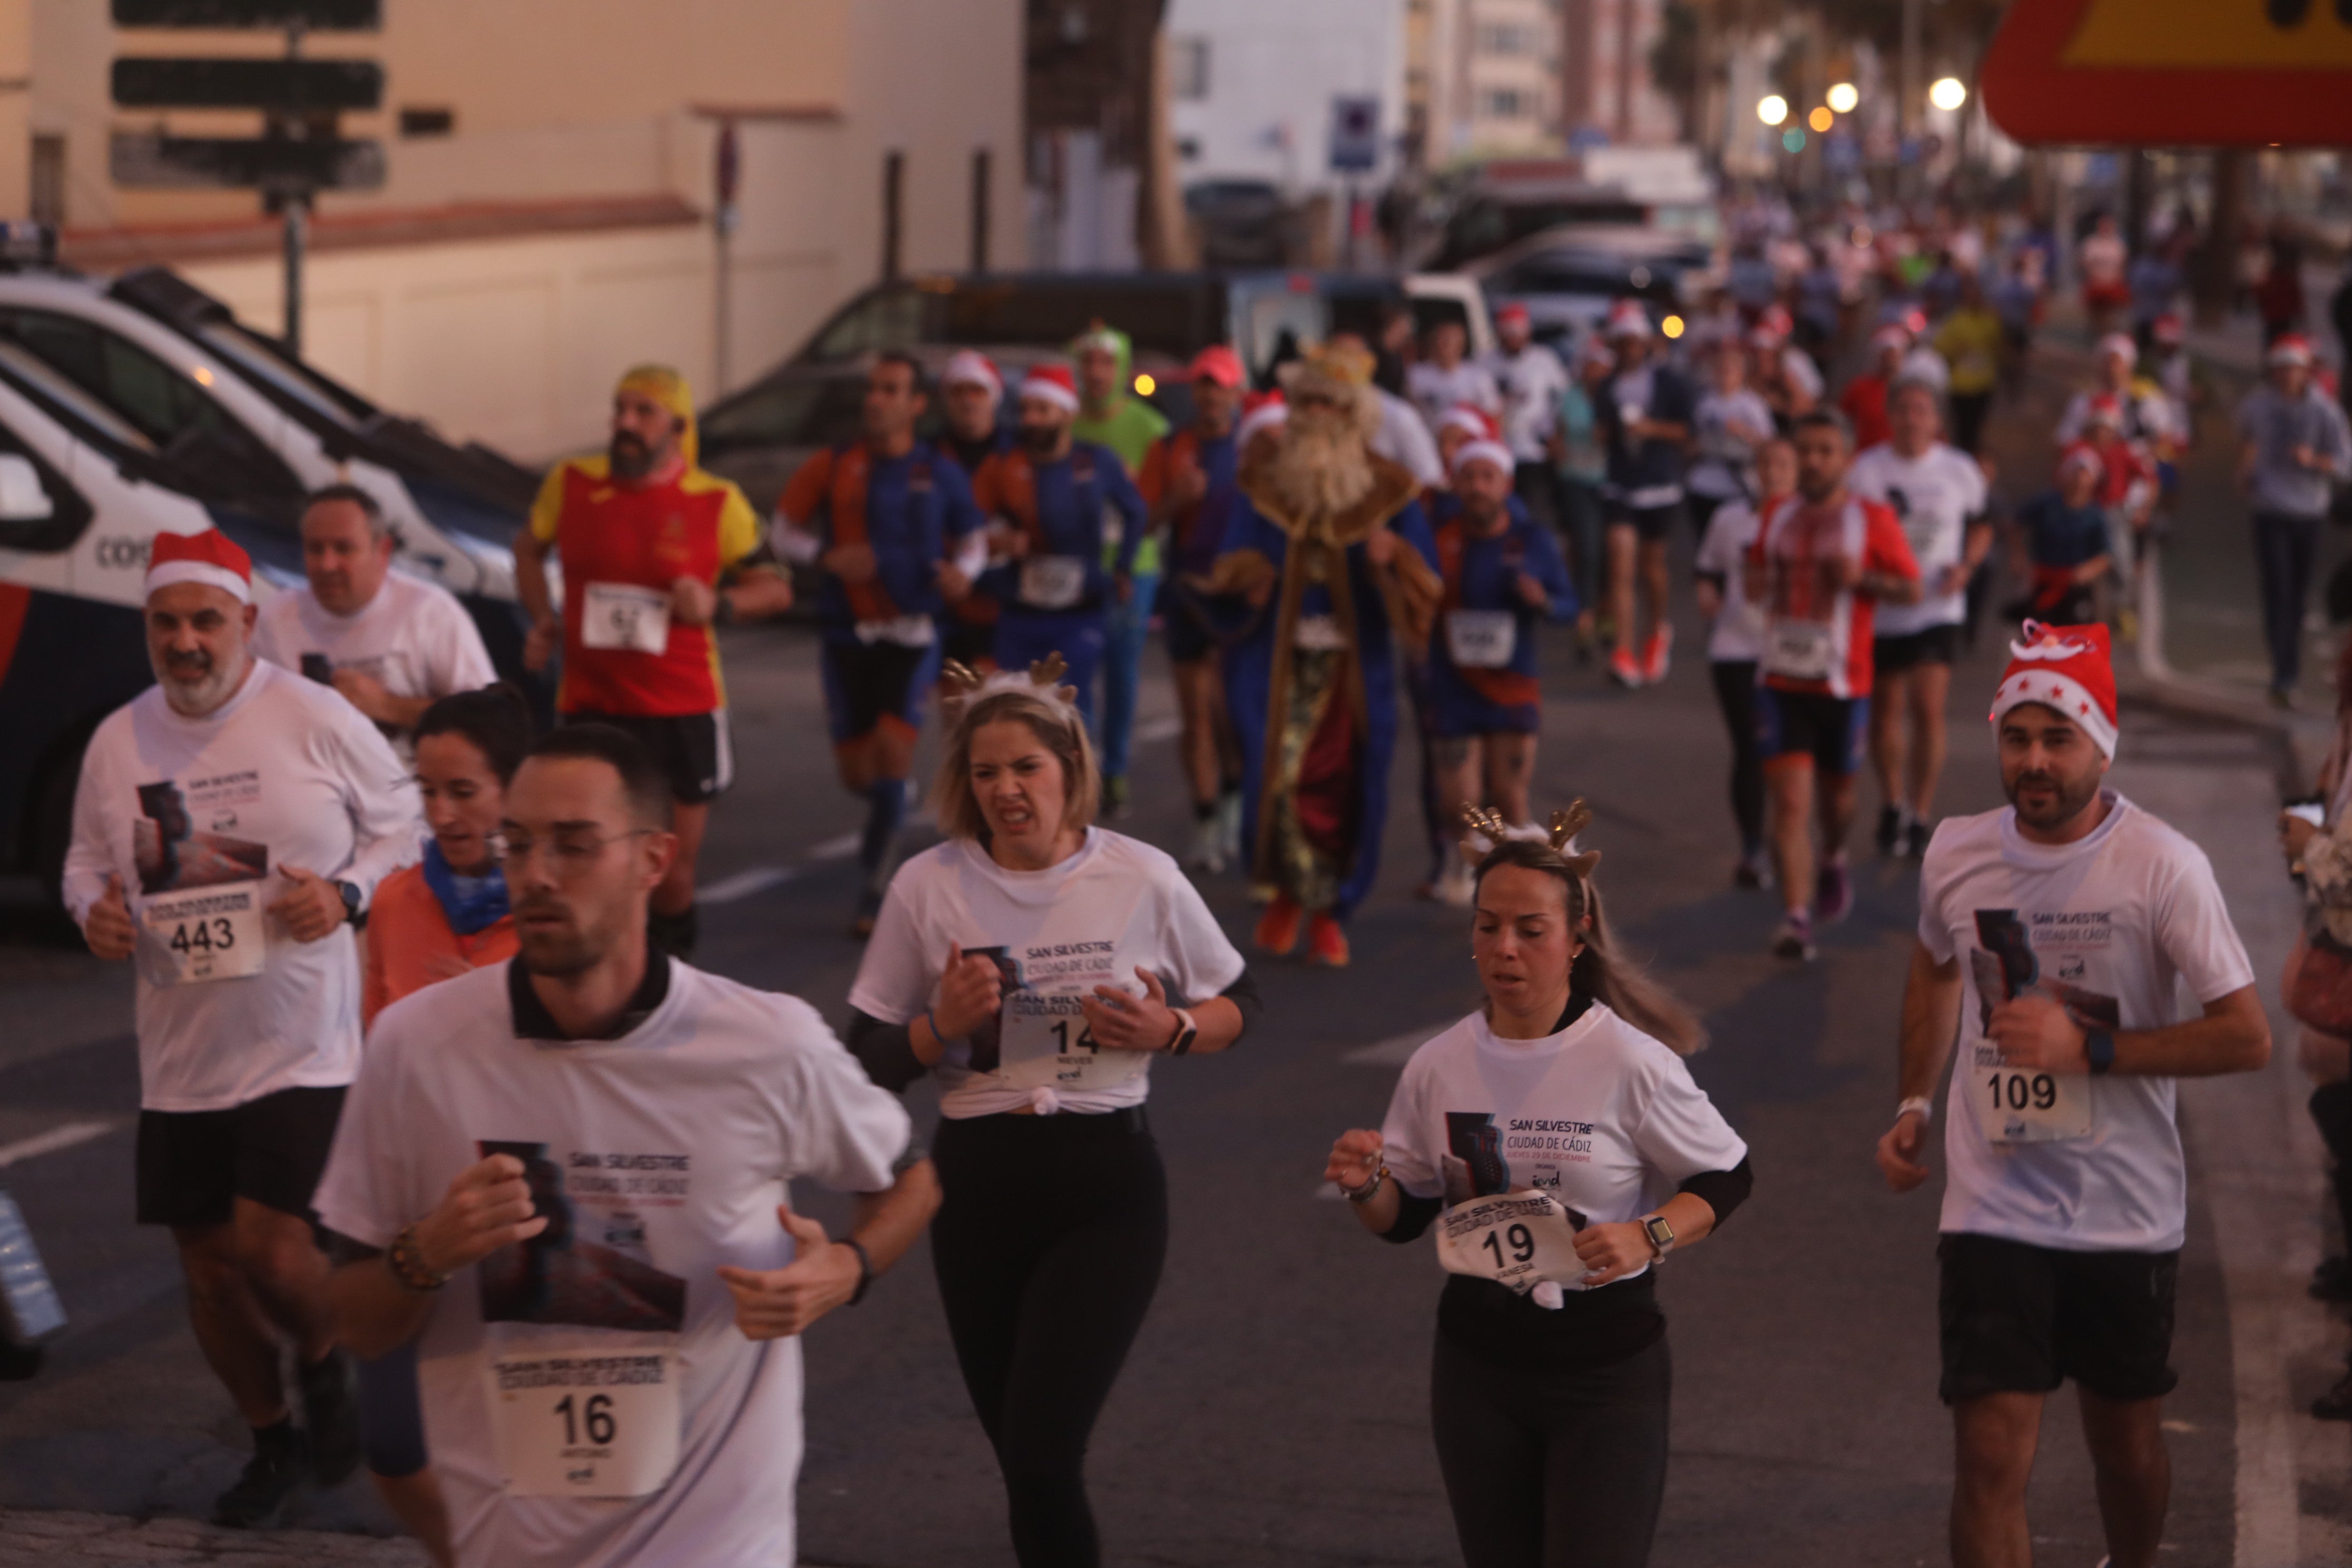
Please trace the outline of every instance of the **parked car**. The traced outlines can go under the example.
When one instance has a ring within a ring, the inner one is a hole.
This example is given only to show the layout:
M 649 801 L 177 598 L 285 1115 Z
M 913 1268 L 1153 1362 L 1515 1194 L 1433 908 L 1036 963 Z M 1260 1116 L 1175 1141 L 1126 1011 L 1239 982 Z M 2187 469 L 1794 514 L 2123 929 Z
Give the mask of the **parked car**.
M 1197 235 L 1202 264 L 1212 267 L 1282 267 L 1292 256 L 1294 216 L 1292 206 L 1277 186 L 1269 182 L 1242 179 L 1216 179 L 1198 182 L 1184 187 L 1182 203 Z
M 1543 231 L 1465 268 L 1465 273 L 1478 283 L 1495 310 L 1514 302 L 1526 308 L 1536 337 L 1548 342 L 1580 337 L 1600 322 L 1616 299 L 1630 297 L 1643 300 L 1654 321 L 1686 307 L 1686 282 L 1706 274 L 1712 254 L 1704 243 L 1670 230 L 1651 226 L 1576 225 Z

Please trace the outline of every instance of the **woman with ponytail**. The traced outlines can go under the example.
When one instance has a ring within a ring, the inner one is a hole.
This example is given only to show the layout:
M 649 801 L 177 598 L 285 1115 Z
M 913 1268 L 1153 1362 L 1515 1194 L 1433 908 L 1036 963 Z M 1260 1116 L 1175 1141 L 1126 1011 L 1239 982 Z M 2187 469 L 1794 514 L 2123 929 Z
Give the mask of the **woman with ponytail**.
M 1391 1242 L 1411 1242 L 1435 1226 L 1440 1260 L 1451 1275 L 1439 1305 L 1431 1408 L 1435 1442 L 1466 1568 L 1641 1568 L 1647 1561 L 1665 1481 L 1670 1363 L 1654 1284 L 1658 1263 L 1709 1234 L 1748 1196 L 1752 1182 L 1746 1146 L 1692 1079 L 1683 1058 L 1705 1044 L 1698 1021 L 1612 947 L 1592 872 L 1598 852 L 1575 852 L 1574 837 L 1591 819 L 1580 800 L 1535 837 L 1514 837 L 1496 817 L 1475 815 L 1465 850 L 1476 858 L 1473 947 L 1486 1005 L 1419 1048 L 1405 1067 L 1382 1129 L 1349 1131 L 1335 1142 L 1326 1168 L 1367 1229 Z

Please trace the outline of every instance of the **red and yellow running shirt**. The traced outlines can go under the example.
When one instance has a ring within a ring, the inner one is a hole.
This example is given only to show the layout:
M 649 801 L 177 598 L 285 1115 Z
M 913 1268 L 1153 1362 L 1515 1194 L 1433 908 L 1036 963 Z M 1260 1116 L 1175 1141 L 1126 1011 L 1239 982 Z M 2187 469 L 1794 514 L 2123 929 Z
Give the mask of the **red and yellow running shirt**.
M 709 628 L 673 622 L 667 611 L 667 593 L 677 578 L 689 575 L 710 584 L 761 545 L 761 526 L 746 498 L 733 483 L 692 467 L 670 483 L 632 489 L 614 483 L 604 455 L 565 459 L 550 471 L 531 510 L 532 536 L 554 548 L 562 564 L 564 668 L 556 707 L 563 712 L 588 710 L 646 717 L 671 717 L 709 712 L 725 705 L 716 642 Z
M 1921 573 L 1895 511 L 1882 503 L 1846 493 L 1829 504 L 1811 505 L 1796 495 L 1785 498 L 1770 508 L 1748 552 L 1768 573 L 1765 646 L 1760 658 L 1762 684 L 1782 690 L 1824 694 L 1842 699 L 1866 697 L 1872 692 L 1875 599 L 1840 584 L 1840 563 L 1854 561 L 1862 572 L 1918 580 Z

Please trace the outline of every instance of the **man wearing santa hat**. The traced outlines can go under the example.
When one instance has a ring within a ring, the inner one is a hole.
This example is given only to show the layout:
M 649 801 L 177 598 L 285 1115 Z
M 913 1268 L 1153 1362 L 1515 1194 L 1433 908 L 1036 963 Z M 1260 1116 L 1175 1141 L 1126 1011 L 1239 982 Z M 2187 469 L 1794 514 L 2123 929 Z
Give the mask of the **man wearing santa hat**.
M 990 528 L 992 566 L 979 584 L 1001 603 L 994 655 L 1001 667 L 1024 668 L 1055 652 L 1062 655 L 1082 713 L 1094 720 L 1094 680 L 1104 658 L 1108 606 L 1131 595 L 1134 556 L 1146 532 L 1147 509 L 1117 452 L 1071 437 L 1080 403 L 1075 375 L 1067 364 L 1047 362 L 1030 368 L 1020 385 L 1018 438 L 1014 447 L 986 460 L 972 481 L 975 500 Z M 1106 515 L 1117 517 L 1120 535 L 1106 563 Z
M 146 579 L 147 649 L 158 683 L 100 724 L 83 760 L 64 876 L 65 902 L 100 958 L 135 961 L 142 1110 L 136 1145 L 137 1220 L 170 1227 L 184 1266 L 195 1338 L 254 1435 L 255 1455 L 214 1507 L 223 1525 L 268 1527 L 299 1485 L 339 1483 L 360 1458 L 352 1365 L 331 1343 L 325 1293 L 329 1261 L 313 1242 L 311 1202 L 361 1052 L 360 974 L 353 930 L 381 879 L 418 858 L 422 826 L 416 786 L 376 726 L 332 689 L 257 659 L 250 647 L 257 616 L 247 553 L 218 531 L 156 538 Z M 284 1342 L 295 1349 L 301 1425 L 279 1373 Z
M 1922 866 L 1920 920 L 1902 1013 L 1899 1107 L 1876 1156 L 1892 1189 L 1907 1193 L 1927 1179 L 1925 1149 L 1936 1089 L 1958 1039 L 1944 1136 L 1948 1174 L 1941 1215 L 1942 1397 L 1955 1419 L 1957 1466 L 1950 1532 L 1957 1563 L 2022 1565 L 2032 1560 L 2026 1497 L 2046 1396 L 2072 1378 L 2095 1470 L 2111 1568 L 2153 1568 L 2163 1531 L 2169 1484 L 2160 1401 L 2178 1383 L 2170 1360 L 2176 1281 L 2185 1229 L 2185 1169 L 2175 1117 L 2177 1079 L 2256 1070 L 2269 1059 L 2270 1035 L 2249 962 L 2202 850 L 2104 784 L 2117 746 L 2118 721 L 2106 628 L 2026 622 L 1990 710 L 2008 809 L 1940 823 Z M 2197 1004 L 2186 1016 L 2176 996 L 2183 984 Z
M 940 385 L 943 422 L 938 447 L 972 480 L 988 458 L 1010 448 L 1014 434 L 1001 417 L 1004 389 L 1001 370 L 987 355 L 965 349 L 952 355 L 940 374 Z M 995 625 L 1001 609 L 995 599 L 975 589 L 951 604 L 941 623 L 942 658 L 973 668 L 992 668 Z
M 1530 314 L 1525 304 L 1511 302 L 1496 311 L 1494 321 L 1499 346 L 1483 360 L 1502 397 L 1501 437 L 1514 458 L 1514 492 L 1532 517 L 1548 528 L 1559 528 L 1559 507 L 1554 462 L 1559 453 L 1559 401 L 1570 384 L 1567 370 L 1552 349 L 1534 340 Z

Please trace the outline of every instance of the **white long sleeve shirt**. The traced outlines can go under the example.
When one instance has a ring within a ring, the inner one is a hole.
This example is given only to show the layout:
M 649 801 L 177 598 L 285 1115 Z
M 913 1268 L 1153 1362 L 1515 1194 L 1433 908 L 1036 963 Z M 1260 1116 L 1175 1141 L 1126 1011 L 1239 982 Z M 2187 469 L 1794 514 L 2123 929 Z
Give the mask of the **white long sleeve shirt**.
M 458 599 L 443 587 L 396 573 L 388 575 L 373 599 L 351 616 L 335 615 L 320 605 L 308 585 L 276 595 L 260 607 L 252 647 L 257 657 L 299 675 L 304 654 L 322 654 L 334 671 L 352 670 L 376 679 L 394 698 L 438 698 L 490 685 L 499 678 L 478 627 Z M 387 734 L 404 762 L 414 762 L 413 742 L 405 731 Z
M 344 1086 L 355 1078 L 361 1050 L 360 978 L 353 931 L 347 923 L 316 942 L 298 942 L 266 908 L 289 891 L 289 866 L 358 886 L 364 904 L 382 878 L 419 858 L 423 827 L 416 786 L 376 728 L 334 691 L 256 658 L 242 689 L 213 714 L 195 720 L 173 711 L 155 686 L 103 721 L 85 753 L 64 877 L 66 902 L 79 923 L 105 895 L 108 877 L 119 877 L 140 931 L 134 954 L 142 1107 L 161 1111 L 196 1111 L 232 1108 L 288 1088 Z

